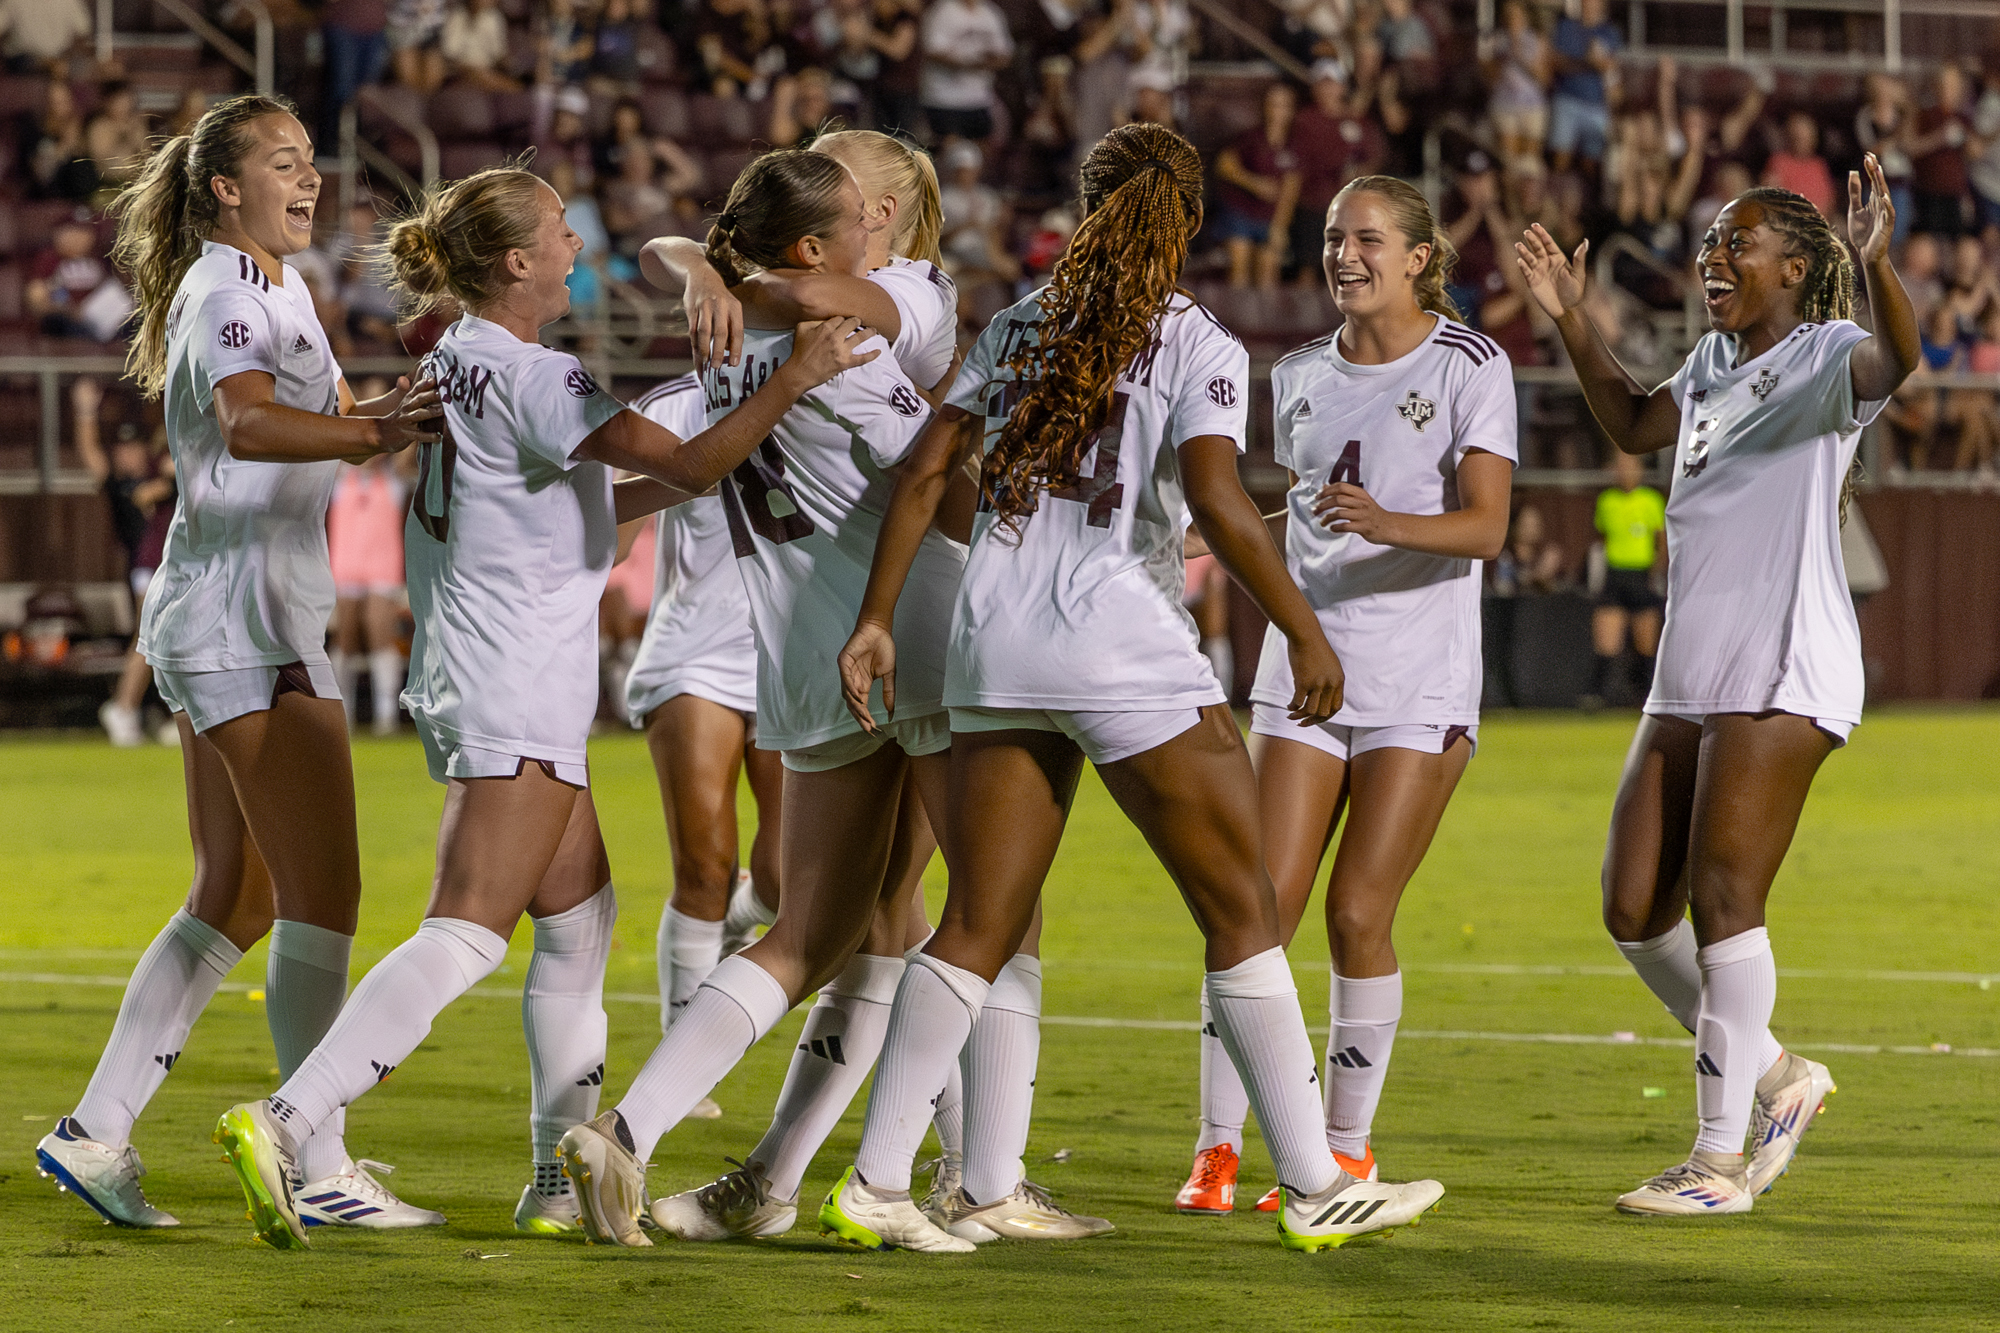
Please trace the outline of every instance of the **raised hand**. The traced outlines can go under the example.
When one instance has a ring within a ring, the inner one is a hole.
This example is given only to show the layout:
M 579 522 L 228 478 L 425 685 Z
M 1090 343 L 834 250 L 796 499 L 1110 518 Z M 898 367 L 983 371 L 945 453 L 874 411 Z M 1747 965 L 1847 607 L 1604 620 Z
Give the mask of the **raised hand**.
M 1518 265 L 1531 293 L 1541 307 L 1551 318 L 1558 319 L 1582 303 L 1585 291 L 1588 239 L 1581 243 L 1573 255 L 1566 260 L 1559 245 L 1540 223 L 1531 226 L 1515 246 Z
M 1850 241 L 1863 265 L 1882 261 L 1888 254 L 1895 223 L 1895 211 L 1881 166 L 1875 154 L 1864 154 L 1864 167 L 1867 173 L 1871 196 L 1864 205 L 1862 172 L 1849 172 L 1848 228 Z
M 868 704 L 874 680 L 882 680 L 885 709 L 893 719 L 895 684 L 895 644 L 889 628 L 873 621 L 861 621 L 838 657 L 844 703 L 866 732 L 873 734 L 878 728 Z
M 853 316 L 800 324 L 796 327 L 793 353 L 779 370 L 798 379 L 802 390 L 818 386 L 845 371 L 874 360 L 880 351 L 856 354 L 855 347 L 876 334 Z

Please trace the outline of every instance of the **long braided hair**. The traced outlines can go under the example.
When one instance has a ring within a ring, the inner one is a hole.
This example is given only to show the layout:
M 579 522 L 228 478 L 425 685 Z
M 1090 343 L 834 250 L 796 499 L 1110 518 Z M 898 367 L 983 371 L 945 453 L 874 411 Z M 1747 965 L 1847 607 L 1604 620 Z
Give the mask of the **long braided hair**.
M 1759 186 L 1744 192 L 1731 203 L 1754 202 L 1763 210 L 1763 223 L 1786 242 L 1786 255 L 1806 258 L 1809 267 L 1796 299 L 1796 309 L 1801 322 L 1815 324 L 1854 317 L 1857 274 L 1846 247 L 1817 208 L 1803 196 L 1778 187 Z M 1866 472 L 1858 449 L 1843 482 L 1839 503 L 1839 520 L 1844 527 L 1851 501 Z
M 1036 332 L 1008 361 L 1024 388 L 981 472 L 983 495 L 1011 532 L 1036 505 L 1040 490 L 1076 486 L 1081 480 L 1081 461 L 1106 419 L 1116 380 L 1153 339 L 1159 319 L 1175 291 L 1190 242 L 1202 223 L 1203 168 L 1197 151 L 1177 133 L 1152 123 L 1135 123 L 1113 130 L 1090 151 L 1080 170 L 1081 193 L 1087 215 L 1056 265 L 1041 300 L 1042 316 Z

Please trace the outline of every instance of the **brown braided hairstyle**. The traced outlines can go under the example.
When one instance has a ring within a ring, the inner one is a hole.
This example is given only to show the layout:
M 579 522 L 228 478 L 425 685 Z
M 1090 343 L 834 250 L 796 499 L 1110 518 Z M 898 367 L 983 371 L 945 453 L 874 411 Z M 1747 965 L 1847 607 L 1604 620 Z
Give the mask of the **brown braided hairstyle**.
M 1040 491 L 1078 485 L 1082 459 L 1106 418 L 1117 379 L 1149 343 L 1177 284 L 1192 238 L 1202 223 L 1203 168 L 1197 151 L 1181 136 L 1157 124 L 1135 123 L 1115 129 L 1092 149 L 1081 166 L 1080 183 L 1086 217 L 1055 266 L 1041 300 L 1042 316 L 1036 332 L 1007 362 L 1025 388 L 983 465 L 980 487 L 1008 530 L 1018 531 L 1018 520 L 1035 508 Z
M 1854 317 L 1857 274 L 1846 247 L 1814 205 L 1799 194 L 1781 188 L 1761 186 L 1746 191 L 1731 203 L 1756 203 L 1763 211 L 1763 224 L 1785 241 L 1787 257 L 1804 257 L 1808 263 L 1807 275 L 1796 297 L 1796 310 L 1801 323 L 1820 323 Z M 1844 526 L 1852 498 L 1867 474 L 1858 449 L 1843 482 L 1839 503 L 1840 522 Z

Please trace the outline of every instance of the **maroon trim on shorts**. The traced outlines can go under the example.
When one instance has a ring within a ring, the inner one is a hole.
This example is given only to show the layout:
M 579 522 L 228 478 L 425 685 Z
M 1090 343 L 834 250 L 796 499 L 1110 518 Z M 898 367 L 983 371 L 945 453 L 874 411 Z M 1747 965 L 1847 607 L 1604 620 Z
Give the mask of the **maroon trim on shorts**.
M 1466 738 L 1469 734 L 1469 727 L 1465 725 L 1455 725 L 1448 728 L 1445 734 L 1440 753 L 1447 752 L 1461 739 Z
M 277 666 L 277 675 L 272 695 L 271 706 L 275 707 L 278 699 L 288 693 L 297 692 L 309 698 L 318 698 L 307 669 L 302 662 L 296 661 Z

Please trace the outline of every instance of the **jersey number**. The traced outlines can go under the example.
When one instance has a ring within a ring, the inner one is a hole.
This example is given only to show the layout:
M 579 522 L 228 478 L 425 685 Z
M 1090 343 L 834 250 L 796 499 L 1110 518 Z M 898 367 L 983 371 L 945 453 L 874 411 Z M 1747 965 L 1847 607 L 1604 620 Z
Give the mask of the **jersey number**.
M 1129 394 L 1118 390 L 1113 395 L 1104 423 L 1085 441 L 1085 451 L 1095 447 L 1096 455 L 1092 474 L 1071 486 L 1049 489 L 1051 498 L 1077 502 L 1086 505 L 1088 526 L 1108 529 L 1113 512 L 1122 507 L 1124 488 L 1117 478 L 1123 435 L 1129 404 Z M 989 416 L 1006 416 L 1029 385 L 1017 381 L 1006 384 L 988 411 Z M 990 508 L 982 497 L 981 508 Z
M 767 436 L 752 455 L 738 465 L 722 488 L 724 507 L 735 555 L 740 559 L 755 555 L 752 532 L 774 545 L 783 545 L 815 532 L 814 525 L 796 503 L 796 496 L 785 480 L 782 454 L 774 437 Z
M 412 507 L 414 516 L 422 530 L 441 544 L 448 540 L 451 493 L 458 450 L 448 425 L 441 422 L 442 441 L 419 446 L 419 470 Z
M 1326 485 L 1330 485 L 1347 482 L 1358 486 L 1362 484 L 1361 475 L 1361 442 L 1357 440 L 1348 440 L 1345 445 L 1339 458 L 1332 468 Z

